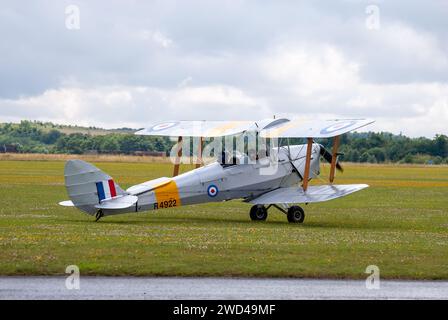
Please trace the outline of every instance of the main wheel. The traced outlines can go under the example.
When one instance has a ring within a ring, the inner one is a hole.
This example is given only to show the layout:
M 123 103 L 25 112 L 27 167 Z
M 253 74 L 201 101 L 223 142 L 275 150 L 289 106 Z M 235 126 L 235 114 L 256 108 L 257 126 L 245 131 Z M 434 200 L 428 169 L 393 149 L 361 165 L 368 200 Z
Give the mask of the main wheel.
M 252 207 L 250 211 L 250 216 L 251 220 L 256 221 L 262 221 L 266 220 L 268 214 L 267 210 L 264 206 L 260 205 L 256 205 Z
M 305 215 L 304 210 L 299 206 L 293 206 L 288 209 L 287 216 L 288 222 L 293 223 L 301 223 L 304 221 Z

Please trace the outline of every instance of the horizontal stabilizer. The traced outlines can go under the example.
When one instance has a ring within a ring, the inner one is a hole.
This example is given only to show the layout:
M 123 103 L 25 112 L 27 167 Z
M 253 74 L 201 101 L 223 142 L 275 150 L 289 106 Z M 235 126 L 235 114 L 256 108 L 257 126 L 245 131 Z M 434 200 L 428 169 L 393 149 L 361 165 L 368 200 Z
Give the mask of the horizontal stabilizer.
M 97 205 L 95 205 L 95 208 L 100 209 L 111 209 L 109 210 L 118 209 L 125 209 L 135 205 L 139 197 L 130 195 L 125 195 L 123 196 L 118 196 L 118 197 L 105 200 L 101 201 L 101 203 Z
M 306 192 L 300 187 L 296 187 L 280 188 L 264 194 L 249 202 L 253 204 L 279 204 L 302 203 L 313 203 L 326 201 L 342 197 L 361 190 L 369 186 L 365 184 L 353 184 L 349 185 L 331 185 L 309 186 Z
M 132 195 L 140 195 L 147 192 L 151 191 L 159 187 L 167 184 L 171 182 L 173 180 L 171 179 L 166 177 L 163 177 L 156 179 L 145 182 L 131 187 L 126 190 L 126 192 Z

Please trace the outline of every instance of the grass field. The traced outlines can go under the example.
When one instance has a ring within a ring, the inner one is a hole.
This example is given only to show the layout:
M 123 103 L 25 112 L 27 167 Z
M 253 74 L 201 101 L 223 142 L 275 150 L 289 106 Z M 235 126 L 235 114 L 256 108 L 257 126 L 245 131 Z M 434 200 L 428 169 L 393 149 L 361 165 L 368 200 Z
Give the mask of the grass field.
M 363 166 L 346 164 L 345 173 L 337 177 L 337 183 L 368 183 L 372 187 L 345 198 L 324 203 L 305 206 L 307 216 L 303 225 L 288 224 L 284 215 L 272 209 L 266 222 L 252 223 L 248 215 L 249 205 L 237 201 L 190 206 L 147 213 L 130 214 L 105 218 L 96 224 L 93 218 L 71 208 L 62 208 L 57 205 L 58 201 L 67 199 L 63 182 L 63 161 L 21 161 L 1 160 L 0 165 L 0 275 L 35 274 L 63 274 L 67 265 L 75 264 L 79 266 L 82 274 L 112 275 L 249 276 L 352 278 L 365 278 L 364 269 L 372 263 L 380 268 L 382 278 L 435 279 L 448 279 L 448 167 L 388 166 L 375 165 Z M 110 174 L 124 187 L 171 173 L 171 165 L 163 163 L 127 162 L 96 162 L 97 166 Z

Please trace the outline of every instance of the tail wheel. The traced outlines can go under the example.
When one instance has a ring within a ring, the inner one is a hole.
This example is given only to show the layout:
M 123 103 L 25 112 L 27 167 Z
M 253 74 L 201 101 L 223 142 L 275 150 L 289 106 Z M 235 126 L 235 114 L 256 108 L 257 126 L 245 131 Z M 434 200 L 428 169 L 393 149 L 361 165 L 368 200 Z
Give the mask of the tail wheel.
M 256 205 L 252 207 L 250 211 L 250 216 L 251 220 L 256 221 L 263 221 L 267 219 L 267 217 L 268 213 L 266 208 L 264 206 L 260 205 Z
M 299 206 L 293 206 L 288 209 L 287 216 L 288 222 L 293 223 L 303 223 L 305 216 L 304 210 Z

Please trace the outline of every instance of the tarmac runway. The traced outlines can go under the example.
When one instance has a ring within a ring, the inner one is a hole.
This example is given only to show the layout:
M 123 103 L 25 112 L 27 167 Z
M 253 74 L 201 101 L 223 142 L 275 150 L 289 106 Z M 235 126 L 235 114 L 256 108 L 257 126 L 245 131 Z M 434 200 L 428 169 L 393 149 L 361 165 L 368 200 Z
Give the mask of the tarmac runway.
M 66 300 L 77 299 L 147 299 L 151 300 L 166 299 L 173 300 L 180 299 L 211 299 L 215 300 L 242 299 L 260 300 L 301 299 L 448 299 L 448 281 L 411 281 L 381 280 L 379 289 L 367 289 L 364 280 L 332 280 L 292 279 L 206 278 L 148 277 L 80 277 L 79 289 L 67 289 L 65 277 L 44 276 L 40 277 L 13 277 L 0 277 L 0 299 L 62 299 Z

